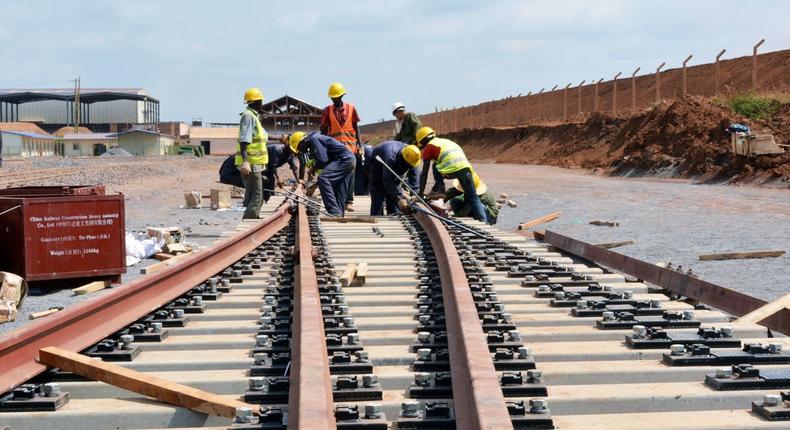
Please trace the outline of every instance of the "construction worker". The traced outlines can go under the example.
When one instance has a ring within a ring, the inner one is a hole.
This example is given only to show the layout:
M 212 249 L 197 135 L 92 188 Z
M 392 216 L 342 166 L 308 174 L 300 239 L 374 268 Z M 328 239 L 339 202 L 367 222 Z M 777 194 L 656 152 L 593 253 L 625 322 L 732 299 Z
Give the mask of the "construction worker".
M 396 118 L 394 140 L 402 142 L 406 144 L 416 144 L 416 131 L 422 127 L 420 119 L 412 112 L 406 112 L 405 105 L 400 102 L 393 103 L 392 115 Z
M 453 186 L 446 192 L 445 199 L 454 215 L 458 217 L 469 217 L 471 213 L 472 207 L 467 199 L 459 180 L 453 179 Z M 481 181 L 477 173 L 473 172 L 476 193 L 485 209 L 486 217 L 486 222 L 491 225 L 496 224 L 499 211 L 495 197 L 487 188 L 486 184 Z
M 355 157 L 357 161 L 355 164 L 361 167 L 363 162 L 362 158 L 363 154 L 361 150 L 361 141 L 358 126 L 360 119 L 354 105 L 343 101 L 343 97 L 346 93 L 344 86 L 340 83 L 334 83 L 329 86 L 328 95 L 333 102 L 323 110 L 322 115 L 320 129 L 321 133 L 330 137 L 346 145 Z M 353 206 L 354 186 L 356 174 L 363 174 L 355 171 L 347 193 L 346 210 L 353 211 Z
M 418 166 L 421 156 L 419 148 L 413 145 L 407 145 L 398 141 L 386 141 L 373 148 L 370 158 L 370 191 L 371 201 L 370 216 L 384 215 L 384 206 L 388 215 L 396 215 L 398 211 L 399 201 L 406 198 L 401 187 L 400 181 L 375 158 L 378 157 L 391 169 L 401 177 L 408 172 L 407 182 L 415 190 L 419 184 L 419 171 Z
M 240 172 L 244 181 L 246 208 L 242 219 L 260 219 L 259 213 L 263 200 L 263 175 L 268 161 L 267 144 L 268 136 L 260 121 L 259 114 L 262 106 L 263 94 L 259 88 L 249 88 L 244 95 L 244 100 L 248 107 L 241 114 L 235 158 L 235 164 Z
M 464 198 L 470 206 L 470 215 L 478 221 L 487 222 L 485 210 L 476 191 L 473 170 L 462 148 L 451 140 L 436 137 L 434 130 L 429 127 L 421 127 L 416 134 L 416 139 L 421 149 L 422 160 L 425 162 L 421 176 L 419 195 L 423 194 L 427 181 L 427 175 L 431 162 L 434 162 L 434 167 L 441 176 L 442 183 L 444 178 L 457 179 L 464 192 Z
M 266 203 L 274 193 L 266 190 L 274 190 L 276 186 L 281 188 L 285 185 L 278 175 L 278 169 L 287 163 L 296 181 L 300 180 L 300 166 L 297 165 L 297 157 L 284 143 L 270 143 L 266 145 L 269 158 L 264 178 L 265 180 L 265 189 L 263 193 L 263 198 Z
M 289 146 L 294 154 L 309 152 L 310 158 L 314 160 L 312 168 L 318 176 L 317 182 L 326 212 L 336 216 L 344 216 L 345 210 L 346 194 L 349 190 L 349 184 L 352 180 L 356 163 L 356 158 L 349 148 L 344 144 L 330 137 L 314 132 L 307 135 L 303 132 L 295 132 L 289 136 Z

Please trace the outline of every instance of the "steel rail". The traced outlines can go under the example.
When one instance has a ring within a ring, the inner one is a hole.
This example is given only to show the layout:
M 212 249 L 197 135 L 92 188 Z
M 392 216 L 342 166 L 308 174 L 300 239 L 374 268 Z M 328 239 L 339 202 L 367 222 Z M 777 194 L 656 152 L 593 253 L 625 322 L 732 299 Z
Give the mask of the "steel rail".
M 115 288 L 107 294 L 79 303 L 51 316 L 0 337 L 0 361 L 2 368 L 0 375 L 0 393 L 8 391 L 44 371 L 47 367 L 37 362 L 39 350 L 44 347 L 53 346 L 76 352 L 84 349 L 182 295 L 204 280 L 218 273 L 255 249 L 287 225 L 291 218 L 290 205 L 284 205 L 269 217 L 207 250 L 201 252 L 157 274 L 147 276 Z
M 764 300 L 693 277 L 630 257 L 575 239 L 547 230 L 544 235 L 544 241 L 561 250 L 615 270 L 644 280 L 674 293 L 717 308 L 736 316 L 742 316 L 766 304 Z
M 306 207 L 300 203 L 297 207 L 296 232 L 296 243 L 293 314 L 292 344 L 288 404 L 288 428 L 309 430 L 336 429 L 336 422 L 334 412 L 333 393 L 317 277 L 313 259 L 313 252 L 310 229 Z
M 454 412 L 457 428 L 487 430 L 513 429 L 513 427 L 500 384 L 460 258 L 449 233 L 439 220 L 429 216 L 424 212 L 418 212 L 413 215 L 425 231 L 437 257 L 444 303 L 451 373 Z

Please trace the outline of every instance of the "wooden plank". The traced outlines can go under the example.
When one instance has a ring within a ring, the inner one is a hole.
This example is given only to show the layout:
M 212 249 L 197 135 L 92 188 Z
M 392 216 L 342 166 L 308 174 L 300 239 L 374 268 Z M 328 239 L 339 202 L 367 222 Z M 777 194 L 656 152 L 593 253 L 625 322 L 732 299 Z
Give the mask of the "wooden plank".
M 77 288 L 73 289 L 73 295 L 82 295 L 90 293 L 104 289 L 110 285 L 110 280 L 103 280 L 101 281 L 96 281 L 89 283 Z
M 352 217 L 320 217 L 320 221 L 325 222 L 350 223 L 378 223 L 377 219 L 373 217 L 363 216 L 354 216 Z
M 356 275 L 356 279 L 357 285 L 364 285 L 366 281 L 366 278 L 368 270 L 368 263 L 366 262 L 360 262 L 357 268 Z
M 204 391 L 115 365 L 100 360 L 96 360 L 81 354 L 55 347 L 47 347 L 39 350 L 39 363 L 71 372 L 89 379 L 102 382 L 156 399 L 162 402 L 207 414 L 229 418 L 234 418 L 238 408 L 249 408 L 255 411 L 254 407 L 238 400 L 230 399 Z
M 594 220 L 589 222 L 590 225 L 603 226 L 614 227 L 619 226 L 619 223 L 614 221 L 613 221 Z
M 175 255 L 164 253 L 158 253 L 153 255 L 153 258 L 157 260 L 162 261 L 168 260 L 176 257 Z
M 179 262 L 188 256 L 192 255 L 192 252 L 188 252 L 179 255 L 171 259 L 165 260 L 140 269 L 140 273 L 145 274 L 150 274 L 159 272 L 166 269 L 170 266 Z
M 618 247 L 622 246 L 631 245 L 635 243 L 633 240 L 628 240 L 624 241 L 605 243 L 596 244 L 594 245 L 605 249 L 609 249 Z
M 787 294 L 764 305 L 742 316 L 736 320 L 737 322 L 752 323 L 756 323 L 782 310 L 783 308 L 790 307 L 790 293 Z
M 348 287 L 353 282 L 356 272 L 356 263 L 348 263 L 345 269 L 340 278 L 342 288 L 343 287 Z
M 527 230 L 527 229 L 537 225 L 549 222 L 560 217 L 562 212 L 555 212 L 544 216 L 528 221 L 519 225 L 517 229 L 520 230 Z
M 722 260 L 737 259 L 744 259 L 767 258 L 779 257 L 785 254 L 785 251 L 779 250 L 773 251 L 755 251 L 743 252 L 721 253 L 703 254 L 698 257 L 700 261 Z
M 28 315 L 30 320 L 41 318 L 46 316 L 51 315 L 63 309 L 63 307 L 54 307 L 44 311 L 35 312 Z

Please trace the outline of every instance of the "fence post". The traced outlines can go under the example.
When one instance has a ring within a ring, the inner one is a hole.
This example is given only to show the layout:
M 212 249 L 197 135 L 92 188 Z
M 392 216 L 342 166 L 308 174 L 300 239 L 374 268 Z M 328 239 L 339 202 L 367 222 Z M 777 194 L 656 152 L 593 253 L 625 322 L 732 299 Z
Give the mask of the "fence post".
M 715 61 L 714 78 L 715 84 L 714 82 L 715 90 L 714 95 L 717 96 L 719 95 L 720 85 L 720 71 L 719 67 L 720 59 L 726 51 L 726 49 L 722 49 L 716 57 Z
M 578 95 L 578 104 L 577 115 L 581 116 L 582 108 L 582 87 L 586 81 L 587 80 L 583 80 L 578 86 L 577 97 Z
M 661 99 L 660 82 L 660 73 L 665 64 L 665 62 L 663 62 L 657 67 L 656 72 L 656 103 L 660 103 Z
M 614 76 L 613 81 L 613 91 L 612 112 L 616 114 L 617 108 L 617 80 L 622 73 L 623 72 L 619 72 Z
M 757 91 L 757 83 L 758 79 L 757 68 L 757 50 L 765 41 L 765 39 L 761 39 L 753 48 L 752 69 L 752 86 L 753 90 Z
M 568 91 L 572 84 L 573 83 L 569 83 L 565 88 L 564 90 L 563 97 L 563 120 L 567 122 L 568 116 Z
M 641 67 L 637 67 L 632 74 L 631 81 L 631 90 L 632 106 L 632 110 L 636 111 L 636 88 L 635 79 L 636 75 L 641 69 Z
M 693 56 L 691 53 L 683 62 L 682 65 L 682 95 L 684 98 L 687 94 L 687 64 Z
M 599 96 L 598 88 L 599 84 L 603 81 L 603 78 L 602 78 L 595 82 L 594 87 L 594 100 L 593 113 L 597 112 L 598 110 L 598 94 Z

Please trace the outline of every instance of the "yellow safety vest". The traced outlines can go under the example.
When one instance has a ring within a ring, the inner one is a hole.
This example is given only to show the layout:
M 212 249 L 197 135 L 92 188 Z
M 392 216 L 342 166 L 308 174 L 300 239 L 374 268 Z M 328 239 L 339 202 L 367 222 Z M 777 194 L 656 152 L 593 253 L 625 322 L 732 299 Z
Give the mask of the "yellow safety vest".
M 471 168 L 471 165 L 468 161 L 462 148 L 457 144 L 449 139 L 439 138 L 433 138 L 429 144 L 434 145 L 440 148 L 440 153 L 434 165 L 441 174 L 446 175 L 454 173 L 465 168 Z
M 247 158 L 251 165 L 266 165 L 268 162 L 268 154 L 266 145 L 268 140 L 268 136 L 261 123 L 258 114 L 253 110 L 249 108 L 242 113 L 242 116 L 246 115 L 250 115 L 254 118 L 255 124 L 255 129 L 253 133 L 252 141 L 246 146 Z M 237 140 L 235 161 L 235 165 L 239 166 L 243 163 L 243 159 L 241 155 L 241 150 L 240 141 Z M 241 136 L 241 127 L 239 133 L 239 139 Z

